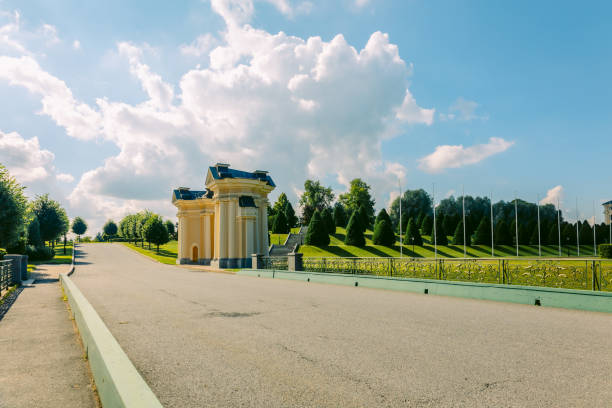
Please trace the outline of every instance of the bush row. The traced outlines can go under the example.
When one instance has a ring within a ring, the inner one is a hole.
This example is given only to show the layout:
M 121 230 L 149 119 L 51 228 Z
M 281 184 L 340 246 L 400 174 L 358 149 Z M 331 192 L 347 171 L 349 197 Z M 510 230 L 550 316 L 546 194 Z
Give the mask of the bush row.
M 36 247 L 29 244 L 26 248 L 25 253 L 28 257 L 28 260 L 35 261 L 43 261 L 53 259 L 55 255 L 54 249 L 49 247 L 44 246 Z
M 602 258 L 612 258 L 612 244 L 600 244 L 598 247 L 599 253 Z

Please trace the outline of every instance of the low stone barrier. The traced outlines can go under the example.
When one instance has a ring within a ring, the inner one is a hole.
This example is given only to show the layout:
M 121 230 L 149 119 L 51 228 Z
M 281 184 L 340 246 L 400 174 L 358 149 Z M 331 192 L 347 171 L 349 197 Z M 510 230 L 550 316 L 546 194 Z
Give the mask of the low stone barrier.
M 602 312 L 612 313 L 612 293 L 606 292 L 511 285 L 489 284 L 409 278 L 395 278 L 366 275 L 340 274 L 269 270 L 242 270 L 236 274 L 258 277 L 287 279 L 318 283 L 334 284 L 420 293 L 515 303 Z

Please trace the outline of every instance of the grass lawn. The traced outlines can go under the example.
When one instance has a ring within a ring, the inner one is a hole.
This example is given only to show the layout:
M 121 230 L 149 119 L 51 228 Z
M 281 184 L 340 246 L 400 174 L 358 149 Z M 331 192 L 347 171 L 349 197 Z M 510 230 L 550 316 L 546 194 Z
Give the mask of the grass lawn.
M 177 241 L 171 241 L 166 244 L 160 246 L 159 255 L 156 250 L 156 246 L 151 245 L 151 249 L 148 249 L 148 244 L 145 243 L 143 248 L 139 245 L 135 245 L 131 243 L 123 242 L 119 243 L 126 246 L 161 263 L 175 265 L 178 251 L 177 246 Z
M 305 257 L 400 257 L 399 236 L 395 246 L 389 247 L 374 245 L 371 240 L 373 231 L 367 230 L 365 234 L 366 246 L 362 248 L 344 245 L 345 229 L 338 227 L 336 233 L 330 236 L 330 245 L 326 247 L 318 247 L 306 245 L 301 246 L 298 252 L 303 253 Z M 412 257 L 434 257 L 434 247 L 430 236 L 423 236 L 424 246 L 403 245 L 403 256 Z M 444 258 L 458 258 L 464 256 L 462 245 L 448 245 L 446 246 L 437 246 L 437 256 Z M 466 247 L 466 256 L 472 258 L 491 257 L 491 247 L 486 245 L 475 245 Z M 517 255 L 515 246 L 495 245 L 495 257 L 512 257 Z M 519 256 L 528 257 L 538 257 L 538 246 L 521 245 L 519 249 Z M 559 256 L 558 245 L 542 245 L 542 257 L 554 257 Z M 562 256 L 577 256 L 577 249 L 575 245 L 562 247 Z M 580 246 L 580 256 L 593 256 L 593 246 Z

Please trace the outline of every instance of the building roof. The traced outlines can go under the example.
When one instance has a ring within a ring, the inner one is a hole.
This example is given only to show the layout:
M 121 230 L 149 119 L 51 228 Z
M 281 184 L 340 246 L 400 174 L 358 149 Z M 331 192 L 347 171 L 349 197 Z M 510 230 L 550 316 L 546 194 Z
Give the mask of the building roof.
M 603 205 L 605 205 L 612 204 L 612 200 L 609 201 L 602 204 Z
M 269 186 L 276 187 L 272 179 L 266 171 L 261 171 L 249 172 L 233 169 L 232 169 L 226 164 L 216 164 L 218 165 L 209 167 L 212 177 L 216 180 L 227 178 L 249 179 L 265 181 Z
M 213 192 L 209 190 L 200 191 L 196 191 L 185 188 L 174 189 L 173 192 L 174 198 L 177 200 L 193 200 L 199 198 L 213 198 Z

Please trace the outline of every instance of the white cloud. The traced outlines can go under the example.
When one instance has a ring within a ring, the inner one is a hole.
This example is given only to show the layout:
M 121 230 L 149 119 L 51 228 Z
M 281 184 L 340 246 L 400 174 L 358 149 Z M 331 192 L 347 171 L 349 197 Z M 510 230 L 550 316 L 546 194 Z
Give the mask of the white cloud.
M 119 218 L 127 212 L 148 208 L 173 218 L 175 210 L 170 203 L 170 190 L 179 185 L 203 187 L 206 166 L 219 160 L 227 161 L 239 169 L 269 169 L 281 191 L 298 193 L 306 177 L 322 179 L 333 177 L 346 187 L 352 178 L 361 177 L 371 185 L 379 203 L 383 204 L 389 193 L 397 188 L 397 176 L 406 177 L 403 165 L 382 159 L 381 145 L 384 140 L 405 133 L 405 125 L 433 123 L 434 110 L 419 107 L 408 88 L 412 68 L 400 58 L 398 49 L 384 33 L 374 32 L 363 49 L 357 50 L 340 35 L 327 42 L 318 37 L 304 39 L 280 33 L 274 34 L 245 25 L 253 13 L 253 3 L 247 0 L 211 0 L 211 7 L 227 21 L 227 27 L 212 50 L 201 53 L 210 57 L 210 66 L 190 70 L 182 76 L 176 88 L 167 83 L 144 62 L 143 47 L 126 42 L 117 44 L 119 55 L 127 59 L 130 73 L 139 80 L 147 95 L 144 101 L 134 104 L 98 99 L 96 108 L 77 102 L 64 82 L 47 73 L 30 57 L 0 59 L 0 77 L 40 95 L 44 112 L 73 137 L 106 139 L 116 145 L 120 153 L 106 159 L 103 165 L 85 172 L 68 198 L 73 212 L 87 218 L 92 227 L 101 226 L 107 217 Z
M 17 132 L 4 133 L 0 130 L 0 161 L 20 183 L 27 183 L 42 180 L 49 178 L 54 172 L 53 162 L 55 157 L 52 152 L 40 148 L 38 138 L 34 137 L 27 140 L 23 138 Z
M 65 173 L 60 173 L 56 175 L 57 180 L 61 182 L 67 183 L 71 183 L 74 182 L 75 178 L 71 174 Z
M 546 196 L 540 200 L 540 204 L 542 205 L 549 204 L 553 204 L 556 208 L 558 204 L 562 202 L 564 191 L 562 185 L 558 185 L 548 190 Z
M 354 5 L 358 8 L 362 8 L 369 4 L 370 0 L 354 0 Z
M 81 44 L 79 40 L 74 40 L 72 45 L 74 50 L 80 50 L 81 48 Z
M 469 121 L 477 119 L 484 120 L 488 120 L 488 115 L 481 115 L 477 114 L 477 110 L 480 105 L 474 101 L 467 100 L 461 97 L 460 97 L 449 107 L 449 113 L 446 114 L 442 113 L 439 114 L 441 120 L 444 121 L 454 120 L 455 119 L 463 121 Z
M 188 45 L 181 45 L 179 49 L 182 54 L 191 56 L 200 57 L 208 53 L 216 43 L 216 40 L 211 34 L 207 33 L 197 37 L 197 39 Z
M 419 159 L 419 168 L 424 171 L 430 173 L 437 173 L 449 168 L 457 168 L 477 163 L 495 154 L 501 153 L 513 145 L 514 141 L 507 141 L 501 138 L 491 137 L 488 143 L 465 147 L 462 145 L 444 145 L 436 147 L 435 151 L 429 155 Z
M 58 36 L 57 30 L 55 26 L 48 24 L 44 23 L 39 30 L 41 37 L 45 38 L 45 42 L 47 45 L 51 45 L 56 44 L 60 42 L 60 40 Z

